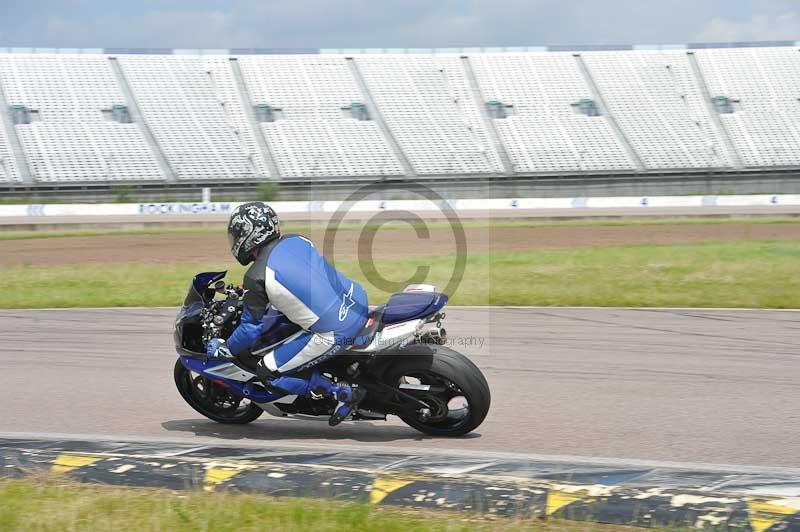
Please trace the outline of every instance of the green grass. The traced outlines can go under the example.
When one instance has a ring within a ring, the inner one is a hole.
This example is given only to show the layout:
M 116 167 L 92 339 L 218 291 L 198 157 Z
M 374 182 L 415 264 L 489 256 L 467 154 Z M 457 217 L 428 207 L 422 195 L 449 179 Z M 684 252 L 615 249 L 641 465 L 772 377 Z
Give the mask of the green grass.
M 14 197 L 0 197 L 0 205 L 17 205 L 40 204 L 57 204 L 70 203 L 70 200 L 57 198 L 33 197 L 20 197 L 16 196 Z
M 800 217 L 780 216 L 776 217 L 761 216 L 757 217 L 731 217 L 639 218 L 560 220 L 514 219 L 464 220 L 459 224 L 465 229 L 531 227 L 577 227 L 600 226 L 649 226 L 672 225 L 779 224 L 800 224 Z M 156 227 L 137 229 L 109 229 L 45 230 L 26 231 L 22 230 L 0 231 L 0 241 L 33 239 L 125 235 L 200 234 L 222 234 L 226 225 L 223 221 L 216 224 L 194 227 Z M 380 226 L 372 224 L 366 226 L 363 221 L 345 221 L 339 226 L 338 231 L 381 230 L 408 230 L 418 227 L 425 227 L 429 229 L 447 229 L 451 226 L 447 222 L 433 221 L 421 223 L 408 223 L 396 221 Z M 325 230 L 326 224 L 318 222 L 303 222 L 293 221 L 282 224 L 284 233 L 302 233 Z
M 312 531 L 371 530 L 406 532 L 421 531 L 518 531 L 547 532 L 567 529 L 577 532 L 618 532 L 634 529 L 627 527 L 565 521 L 541 521 L 483 517 L 471 514 L 397 509 L 338 501 L 306 499 L 277 499 L 259 495 L 243 494 L 191 492 L 174 492 L 163 490 L 80 485 L 66 480 L 53 479 L 35 481 L 27 480 L 0 480 L 0 531 L 105 531 L 118 530 L 203 531 L 226 532 L 304 530 Z
M 540 305 L 547 306 L 730 307 L 796 308 L 800 306 L 800 242 L 754 242 L 671 245 L 612 246 L 563 250 L 545 250 L 469 255 L 464 279 L 452 297 L 452 304 L 469 305 Z M 448 280 L 454 265 L 453 257 L 420 257 L 406 260 L 377 261 L 376 270 L 397 280 L 409 277 L 417 267 L 431 266 L 429 281 L 442 288 Z M 360 279 L 362 275 L 358 265 L 344 262 L 342 269 Z M 381 299 L 386 296 L 372 289 L 369 296 Z
M 468 256 L 466 274 L 450 302 L 459 305 L 635 306 L 800 308 L 800 241 L 752 241 L 748 242 L 671 245 L 614 246 L 574 249 L 474 254 Z M 228 280 L 239 283 L 244 268 L 226 263 L 167 265 L 81 265 L 25 266 L 6 268 L 0 278 L 0 291 L 5 294 L 0 306 L 10 308 L 138 306 L 176 306 L 181 303 L 192 275 L 200 271 L 230 269 Z M 444 287 L 452 272 L 455 259 L 451 256 L 432 256 L 405 259 L 376 261 L 376 271 L 396 283 L 408 279 L 418 267 L 430 267 L 430 273 L 426 281 Z M 388 294 L 366 282 L 359 261 L 336 261 L 336 266 L 363 283 L 373 303 L 383 302 Z
M 199 233 L 202 234 L 210 233 L 217 234 L 224 230 L 224 223 L 219 227 L 205 227 L 191 228 L 175 227 L 167 229 L 156 228 L 152 229 L 135 229 L 113 230 L 94 229 L 90 230 L 32 231 L 8 231 L 0 232 L 0 241 L 10 241 L 36 239 L 80 237 L 131 235 L 191 234 Z

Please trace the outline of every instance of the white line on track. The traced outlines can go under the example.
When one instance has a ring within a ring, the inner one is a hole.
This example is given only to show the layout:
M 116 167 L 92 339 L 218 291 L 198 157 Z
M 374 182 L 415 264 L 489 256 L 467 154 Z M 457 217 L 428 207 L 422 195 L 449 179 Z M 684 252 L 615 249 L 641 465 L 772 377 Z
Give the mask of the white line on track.
M 751 466 L 719 464 L 644 460 L 562 455 L 547 455 L 486 451 L 444 450 L 414 447 L 392 447 L 369 444 L 361 445 L 347 445 L 330 443 L 316 444 L 289 442 L 280 440 L 253 442 L 244 440 L 233 443 L 207 437 L 197 437 L 182 439 L 150 437 L 131 435 L 103 435 L 19 432 L 0 432 L 0 439 L 42 440 L 51 441 L 91 441 L 96 442 L 135 443 L 186 444 L 236 448 L 248 448 L 264 450 L 277 450 L 284 449 L 329 452 L 334 451 L 339 452 L 403 454 L 421 456 L 436 456 L 470 458 L 479 458 L 487 460 L 529 460 L 529 461 L 616 467 L 633 467 L 750 474 L 800 475 L 800 468 Z

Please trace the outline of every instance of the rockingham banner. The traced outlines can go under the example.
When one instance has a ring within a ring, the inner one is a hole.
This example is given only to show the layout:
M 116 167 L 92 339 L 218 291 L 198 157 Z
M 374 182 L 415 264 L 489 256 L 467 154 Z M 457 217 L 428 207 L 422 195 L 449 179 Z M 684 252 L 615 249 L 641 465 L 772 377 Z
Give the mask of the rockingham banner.
M 518 210 L 595 208 L 636 208 L 691 207 L 734 207 L 741 206 L 800 205 L 800 195 L 748 195 L 702 196 L 687 196 L 536 198 L 454 199 L 445 201 L 453 210 L 460 212 L 494 210 Z M 0 205 L 0 217 L 19 217 L 140 215 L 145 216 L 215 214 L 227 214 L 239 204 L 234 202 L 183 202 L 179 203 L 79 204 L 56 204 Z M 440 202 L 424 199 L 414 200 L 363 200 L 355 202 L 348 206 L 349 212 L 374 212 L 399 210 L 413 212 L 440 211 Z M 278 201 L 270 203 L 278 213 L 334 213 L 343 205 L 343 201 Z

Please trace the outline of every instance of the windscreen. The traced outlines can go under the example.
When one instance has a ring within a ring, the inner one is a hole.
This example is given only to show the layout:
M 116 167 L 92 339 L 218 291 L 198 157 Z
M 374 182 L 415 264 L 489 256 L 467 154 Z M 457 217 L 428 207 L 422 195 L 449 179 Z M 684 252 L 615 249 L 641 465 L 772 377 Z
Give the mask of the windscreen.
M 184 302 L 184 307 L 187 307 L 196 302 L 206 303 L 206 291 L 211 284 L 225 277 L 227 271 L 221 272 L 205 272 L 197 274 L 193 279 Z

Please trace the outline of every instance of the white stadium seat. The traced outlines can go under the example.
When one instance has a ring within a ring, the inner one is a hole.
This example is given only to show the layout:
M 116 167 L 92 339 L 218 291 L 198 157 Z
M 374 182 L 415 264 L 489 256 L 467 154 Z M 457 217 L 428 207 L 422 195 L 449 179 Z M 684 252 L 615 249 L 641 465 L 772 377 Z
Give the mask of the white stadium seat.
M 103 117 L 103 110 L 110 110 L 112 106 L 128 104 L 117 83 L 107 57 L 102 55 L 75 54 L 0 54 L 0 78 L 8 105 L 22 105 L 35 112 L 37 118 L 30 123 L 15 126 L 33 178 L 41 182 L 85 181 L 159 180 L 164 178 L 153 155 L 137 125 L 114 122 Z M 14 159 L 0 148 L 0 155 L 7 162 Z
M 177 51 L 169 54 L 38 52 L 19 50 L 0 53 L 0 83 L 5 115 L 0 123 L 0 184 L 18 184 L 28 179 L 41 183 L 191 181 L 354 178 L 404 175 L 409 168 L 419 176 L 477 176 L 488 175 L 641 172 L 800 167 L 800 54 L 796 46 L 590 51 L 440 51 L 404 53 L 227 54 L 222 51 Z M 121 109 L 130 112 L 130 122 L 114 113 Z
M 250 148 L 240 136 L 234 121 L 228 121 L 222 100 L 218 98 L 213 79 L 202 58 L 198 56 L 157 56 L 119 55 L 118 59 L 146 121 L 164 152 L 172 169 L 179 179 L 242 179 L 259 177 L 259 170 L 254 159 L 248 156 Z
M 685 50 L 646 51 L 590 52 L 581 54 L 605 100 L 627 138 L 647 169 L 709 168 L 731 166 L 721 133 L 717 131 L 698 82 L 693 73 Z
M 500 173 L 502 169 L 499 157 L 491 143 L 481 118 L 480 111 L 471 93 L 468 80 L 459 55 L 408 54 L 404 55 L 373 55 L 355 56 L 355 60 L 382 115 L 397 141 L 418 174 L 455 174 Z
M 20 182 L 21 178 L 13 152 L 5 131 L 4 128 L 0 127 L 0 183 L 7 182 Z
M 575 113 L 571 105 L 592 96 L 591 91 L 582 77 L 574 57 L 569 53 L 496 53 L 474 54 L 470 56 L 484 101 L 497 100 L 504 104 L 513 106 L 512 115 L 494 121 L 500 137 L 508 152 L 516 171 L 535 172 L 596 171 L 632 170 L 633 166 L 606 119 L 602 117 L 590 117 Z
M 247 158 L 252 160 L 259 176 L 269 176 L 270 174 L 263 156 L 255 137 L 255 133 L 250 126 L 233 73 L 229 56 L 212 56 L 204 58 L 205 71 L 209 72 L 211 81 L 217 100 L 221 102 L 226 122 L 234 131 L 244 149 Z
M 783 166 L 795 166 L 800 164 L 800 121 L 800 54 L 795 47 L 770 48 L 738 48 L 697 50 L 695 54 L 700 65 L 712 97 L 723 96 L 736 100 L 734 113 L 719 115 L 746 167 Z
M 260 125 L 283 176 L 294 177 L 329 176 L 364 176 L 399 175 L 403 172 L 374 120 L 360 121 L 348 116 L 343 109 L 354 103 L 363 103 L 364 99 L 351 73 L 344 57 L 313 55 L 291 56 L 243 56 L 239 60 L 253 105 L 265 104 L 280 110 L 280 119 Z

